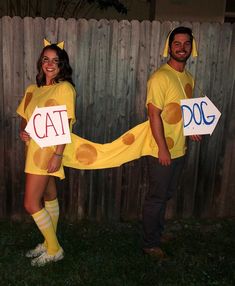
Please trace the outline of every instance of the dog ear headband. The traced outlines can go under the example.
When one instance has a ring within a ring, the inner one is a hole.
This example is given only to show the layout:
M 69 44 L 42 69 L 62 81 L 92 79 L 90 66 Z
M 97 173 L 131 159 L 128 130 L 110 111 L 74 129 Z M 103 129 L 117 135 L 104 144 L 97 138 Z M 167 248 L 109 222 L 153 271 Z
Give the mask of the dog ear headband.
M 56 44 L 60 49 L 64 49 L 64 41 L 62 41 Z M 50 43 L 47 39 L 44 39 L 44 47 L 51 45 L 51 41 Z
M 163 57 L 167 57 L 168 56 L 169 48 L 169 38 L 171 34 L 174 31 L 172 30 L 168 35 L 166 40 L 164 49 L 163 53 Z M 192 57 L 197 57 L 198 55 L 196 46 L 196 42 L 194 37 L 193 35 L 192 46 L 192 51 L 191 53 Z

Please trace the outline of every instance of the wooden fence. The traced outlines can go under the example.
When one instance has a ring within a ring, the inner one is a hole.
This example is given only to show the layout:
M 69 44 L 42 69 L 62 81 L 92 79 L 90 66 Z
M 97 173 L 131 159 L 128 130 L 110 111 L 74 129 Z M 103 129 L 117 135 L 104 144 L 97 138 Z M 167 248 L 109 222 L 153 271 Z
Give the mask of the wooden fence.
M 189 143 L 188 157 L 181 184 L 174 198 L 170 203 L 167 212 L 167 218 L 186 217 L 226 217 L 235 215 L 235 111 L 235 90 L 234 86 L 235 70 L 235 26 L 231 24 L 205 23 L 192 23 L 136 21 L 79 20 L 71 19 L 36 18 L 2 17 L 0 21 L 0 88 L 1 92 L 0 105 L 0 218 L 24 219 L 25 215 L 23 208 L 24 180 L 23 170 L 24 166 L 24 147 L 18 136 L 19 119 L 15 112 L 27 85 L 35 81 L 36 69 L 36 62 L 45 38 L 53 42 L 64 40 L 74 72 L 74 79 L 78 95 L 76 112 L 77 122 L 74 131 L 81 136 L 100 143 L 111 141 L 132 127 L 146 119 L 145 101 L 146 97 L 146 82 L 150 74 L 164 62 L 161 54 L 167 33 L 174 27 L 180 24 L 191 27 L 198 44 L 199 58 L 189 60 L 188 68 L 196 79 L 195 96 L 200 96 L 202 90 L 222 112 L 222 116 L 212 136 L 205 136 L 201 144 Z M 118 168 L 94 171 L 66 170 L 67 176 L 65 180 L 58 182 L 59 194 L 63 216 L 71 220 L 79 220 L 85 218 L 96 220 L 120 220 L 141 219 L 141 208 L 148 185 L 148 174 L 146 168 L 146 158 L 142 158 Z

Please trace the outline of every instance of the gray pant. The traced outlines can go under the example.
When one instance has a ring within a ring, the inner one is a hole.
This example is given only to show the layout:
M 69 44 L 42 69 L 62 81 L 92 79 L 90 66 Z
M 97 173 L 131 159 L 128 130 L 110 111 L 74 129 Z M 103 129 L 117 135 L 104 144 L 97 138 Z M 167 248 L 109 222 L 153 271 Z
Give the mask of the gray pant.
M 146 159 L 148 160 L 149 182 L 149 190 L 145 197 L 145 201 L 143 207 L 143 247 L 146 248 L 158 247 L 160 244 L 160 240 L 162 233 L 164 229 L 165 221 L 165 214 L 167 201 L 171 198 L 174 192 L 177 188 L 179 179 L 184 165 L 185 156 L 180 157 L 172 160 L 171 166 L 163 166 L 159 163 L 158 159 L 150 156 Z

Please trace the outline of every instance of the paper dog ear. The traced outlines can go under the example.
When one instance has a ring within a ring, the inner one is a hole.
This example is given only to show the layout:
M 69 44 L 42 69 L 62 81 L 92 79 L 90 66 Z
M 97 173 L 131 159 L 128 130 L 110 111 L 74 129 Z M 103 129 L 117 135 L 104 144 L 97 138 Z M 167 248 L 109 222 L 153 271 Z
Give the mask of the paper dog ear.
M 163 53 L 163 57 L 168 57 L 169 47 L 169 39 L 171 32 L 170 32 L 167 37 L 164 48 Z
M 191 53 L 193 57 L 197 57 L 198 55 L 196 44 L 196 42 L 194 37 L 193 35 L 192 48 L 192 53 Z

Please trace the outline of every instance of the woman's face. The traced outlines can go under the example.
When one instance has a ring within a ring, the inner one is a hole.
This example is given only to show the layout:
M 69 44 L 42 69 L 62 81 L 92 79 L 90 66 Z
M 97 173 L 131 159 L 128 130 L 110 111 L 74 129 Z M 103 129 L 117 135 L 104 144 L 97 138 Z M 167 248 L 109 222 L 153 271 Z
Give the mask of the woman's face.
M 53 83 L 53 79 L 57 76 L 60 70 L 58 66 L 59 62 L 59 59 L 56 52 L 53 50 L 47 49 L 46 51 L 45 49 L 42 59 L 42 68 L 44 73 L 46 77 L 46 84 L 49 85 Z

